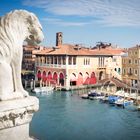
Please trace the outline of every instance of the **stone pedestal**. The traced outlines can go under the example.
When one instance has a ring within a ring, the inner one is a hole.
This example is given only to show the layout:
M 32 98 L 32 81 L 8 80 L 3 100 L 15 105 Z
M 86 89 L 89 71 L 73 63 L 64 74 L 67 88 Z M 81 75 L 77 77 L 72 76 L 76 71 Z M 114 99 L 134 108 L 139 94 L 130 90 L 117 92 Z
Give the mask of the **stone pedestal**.
M 19 99 L 15 99 L 11 100 L 3 101 L 0 102 L 0 140 L 10 140 L 8 139 L 15 140 L 31 140 L 31 138 L 29 136 L 29 124 L 32 119 L 33 115 L 33 113 L 37 111 L 39 108 L 39 102 L 37 98 L 35 97 L 30 96 L 25 98 Z

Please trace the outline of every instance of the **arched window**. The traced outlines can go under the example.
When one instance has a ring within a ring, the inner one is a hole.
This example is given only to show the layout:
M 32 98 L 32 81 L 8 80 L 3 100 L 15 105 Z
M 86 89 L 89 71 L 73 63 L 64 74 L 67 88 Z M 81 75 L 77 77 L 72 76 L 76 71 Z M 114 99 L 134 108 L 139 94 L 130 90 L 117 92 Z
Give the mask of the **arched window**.
M 56 72 L 54 72 L 53 76 L 54 84 L 57 84 L 58 78 L 58 76 Z
M 59 84 L 62 86 L 64 86 L 64 75 L 65 74 L 61 73 L 59 75 Z
M 71 86 L 76 85 L 77 79 L 76 78 L 76 74 L 74 73 L 73 72 L 70 76 L 70 84 Z
M 77 81 L 77 85 L 83 85 L 83 74 L 80 72 L 79 72 Z
M 96 84 L 96 77 L 94 72 L 92 72 L 91 75 L 90 80 L 90 84 Z
M 52 79 L 52 74 L 49 70 L 47 78 L 50 79 Z
M 37 74 L 38 81 L 42 80 L 41 79 L 41 71 L 39 70 Z
M 103 78 L 103 71 L 100 71 L 99 76 L 99 80 L 102 80 Z
M 43 82 L 46 82 L 46 72 L 44 70 L 43 73 L 42 78 Z

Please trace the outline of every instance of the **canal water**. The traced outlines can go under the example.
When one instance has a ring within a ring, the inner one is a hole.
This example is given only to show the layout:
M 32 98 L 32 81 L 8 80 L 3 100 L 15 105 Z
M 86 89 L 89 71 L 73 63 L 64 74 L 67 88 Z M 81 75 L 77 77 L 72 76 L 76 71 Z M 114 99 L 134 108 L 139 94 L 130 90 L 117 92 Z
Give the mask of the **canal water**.
M 40 140 L 140 140 L 140 112 L 136 111 L 133 107 L 129 107 L 124 109 L 119 107 L 111 106 L 108 104 L 93 100 L 85 100 L 80 98 L 79 93 L 84 91 L 72 91 L 74 93 L 61 91 L 57 91 L 49 95 L 41 95 L 37 96 L 40 101 L 40 108 L 38 112 L 34 114 L 32 121 L 30 125 L 30 135 L 35 137 Z

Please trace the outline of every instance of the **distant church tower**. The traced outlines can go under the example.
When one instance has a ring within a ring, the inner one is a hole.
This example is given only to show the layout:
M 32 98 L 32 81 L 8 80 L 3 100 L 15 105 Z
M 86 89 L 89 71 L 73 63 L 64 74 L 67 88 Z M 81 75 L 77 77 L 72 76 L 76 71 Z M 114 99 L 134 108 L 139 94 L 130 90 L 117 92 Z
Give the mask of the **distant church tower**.
M 63 33 L 61 32 L 57 32 L 56 35 L 56 46 L 62 45 L 62 43 L 63 39 L 62 41 Z

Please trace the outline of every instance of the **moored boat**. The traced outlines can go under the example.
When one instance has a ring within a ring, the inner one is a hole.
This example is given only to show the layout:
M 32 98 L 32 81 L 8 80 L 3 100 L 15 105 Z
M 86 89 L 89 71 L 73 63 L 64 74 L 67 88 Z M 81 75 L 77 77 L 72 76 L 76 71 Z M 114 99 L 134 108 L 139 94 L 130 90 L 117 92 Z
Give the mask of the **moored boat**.
M 96 99 L 103 99 L 105 97 L 101 95 L 96 94 L 98 95 L 94 96 L 89 96 L 89 99 L 93 100 Z
M 37 87 L 33 90 L 31 91 L 37 94 L 38 93 L 45 93 L 52 92 L 54 89 L 55 88 L 50 86 L 47 86 L 43 87 Z
M 92 100 L 95 99 L 100 99 L 104 98 L 104 94 L 102 93 L 98 93 L 94 91 L 95 92 L 91 92 L 87 95 L 90 97 L 88 98 Z
M 104 103 L 108 102 L 108 95 L 105 95 L 104 97 L 99 100 Z
M 123 98 L 120 99 L 119 98 L 116 102 L 115 100 L 115 104 L 118 106 L 121 106 L 126 107 L 124 106 L 132 105 L 133 104 L 133 100 L 127 100 Z
M 112 95 L 108 97 L 108 100 L 109 104 L 115 104 L 116 101 L 122 97 L 118 96 L 116 96 Z
M 82 94 L 81 97 L 83 99 L 89 99 L 89 98 L 88 94 Z

